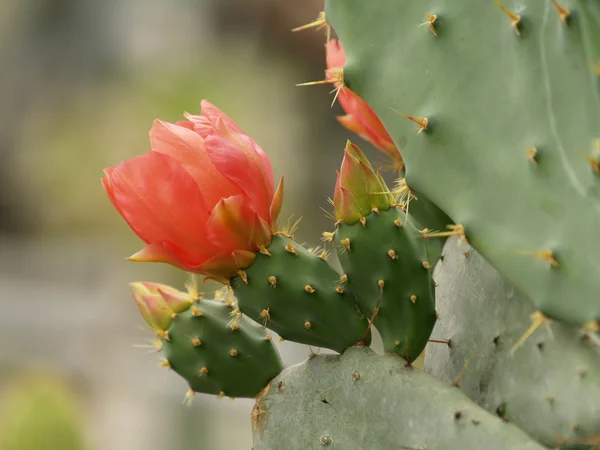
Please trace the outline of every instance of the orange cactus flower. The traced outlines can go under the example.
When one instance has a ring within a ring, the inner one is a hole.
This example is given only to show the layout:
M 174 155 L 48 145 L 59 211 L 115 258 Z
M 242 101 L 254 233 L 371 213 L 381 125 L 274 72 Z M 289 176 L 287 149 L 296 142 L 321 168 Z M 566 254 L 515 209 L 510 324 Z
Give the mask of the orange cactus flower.
M 235 275 L 239 269 L 249 266 L 253 262 L 257 251 L 270 243 L 281 207 L 283 196 L 283 178 L 275 191 L 271 164 L 265 152 L 225 114 L 204 99 L 201 104 L 201 115 L 184 114 L 187 120 L 173 124 L 159 120 L 154 122 L 150 132 L 151 151 L 106 170 L 102 183 L 112 203 L 131 228 L 148 245 L 128 259 L 135 261 L 165 262 L 188 271 L 200 273 L 223 281 Z
M 343 68 L 346 62 L 346 57 L 341 43 L 336 39 L 330 39 L 326 45 L 327 78 L 332 80 L 339 90 L 338 100 L 346 115 L 337 117 L 338 121 L 346 128 L 373 144 L 376 148 L 391 157 L 394 170 L 401 172 L 404 168 L 403 159 L 389 134 L 375 113 L 363 99 L 346 86 L 340 85 L 335 79 L 335 69 Z

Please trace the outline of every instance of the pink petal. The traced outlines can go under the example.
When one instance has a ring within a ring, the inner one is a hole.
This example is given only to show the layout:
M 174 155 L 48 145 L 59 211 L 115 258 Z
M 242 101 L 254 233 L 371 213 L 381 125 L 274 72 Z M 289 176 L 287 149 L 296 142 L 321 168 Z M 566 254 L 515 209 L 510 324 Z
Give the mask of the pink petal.
M 328 69 L 335 68 L 343 68 L 346 62 L 346 58 L 345 53 L 341 44 L 337 39 L 332 39 L 325 44 L 326 52 L 326 63 Z

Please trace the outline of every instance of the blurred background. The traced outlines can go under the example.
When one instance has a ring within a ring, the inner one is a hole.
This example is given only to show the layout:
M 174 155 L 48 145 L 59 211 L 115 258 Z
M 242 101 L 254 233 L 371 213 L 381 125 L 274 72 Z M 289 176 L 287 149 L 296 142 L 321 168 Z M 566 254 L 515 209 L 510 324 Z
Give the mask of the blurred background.
M 149 150 L 148 132 L 154 117 L 176 122 L 185 111 L 198 114 L 200 99 L 206 98 L 220 107 L 263 147 L 273 162 L 276 178 L 286 175 L 286 199 L 282 216 L 303 217 L 296 239 L 310 246 L 319 244 L 320 231 L 333 229 L 321 208 L 327 209 L 346 138 L 354 138 L 374 161 L 381 159 L 370 147 L 337 124 L 329 86 L 295 88 L 296 83 L 323 79 L 325 30 L 290 33 L 291 28 L 313 21 L 323 6 L 323 0 L 286 1 L 282 0 L 0 0 L 0 450 L 150 450 L 251 449 L 250 413 L 253 401 L 196 396 L 191 408 L 181 404 L 188 386 L 177 375 L 158 368 L 159 356 L 143 347 L 150 338 L 130 296 L 128 282 L 144 280 L 163 282 L 181 288 L 188 275 L 164 265 L 136 264 L 123 259 L 141 248 L 141 243 L 111 206 L 101 186 L 102 169 Z M 286 365 L 299 362 L 309 354 L 307 347 L 285 342 L 279 345 Z M 216 288 L 206 283 L 205 291 Z

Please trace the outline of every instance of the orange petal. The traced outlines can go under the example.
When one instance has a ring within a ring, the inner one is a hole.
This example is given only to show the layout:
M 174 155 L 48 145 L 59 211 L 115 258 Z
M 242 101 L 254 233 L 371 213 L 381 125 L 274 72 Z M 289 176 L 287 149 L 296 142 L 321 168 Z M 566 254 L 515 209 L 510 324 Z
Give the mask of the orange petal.
M 243 269 L 251 265 L 254 261 L 257 253 L 244 250 L 234 250 L 236 251 L 221 253 L 215 256 L 198 267 L 195 268 L 195 271 L 206 275 L 210 278 L 223 283 L 227 283 L 231 278 L 237 276 L 238 270 Z

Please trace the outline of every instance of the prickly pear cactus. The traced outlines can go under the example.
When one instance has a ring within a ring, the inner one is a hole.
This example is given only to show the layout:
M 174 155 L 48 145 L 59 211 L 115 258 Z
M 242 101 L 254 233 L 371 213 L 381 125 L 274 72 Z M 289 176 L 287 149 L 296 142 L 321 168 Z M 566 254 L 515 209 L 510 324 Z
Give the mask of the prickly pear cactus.
M 450 239 L 444 249 L 444 258 L 436 271 L 438 308 L 441 318 L 434 330 L 434 338 L 451 340 L 449 346 L 430 344 L 426 349 L 425 369 L 437 378 L 450 383 L 460 377 L 460 389 L 473 400 L 489 411 L 499 414 L 544 444 L 552 446 L 565 442 L 583 442 L 591 436 L 600 434 L 600 348 L 594 347 L 584 334 L 570 326 L 555 322 L 549 323 L 524 340 L 520 339 L 529 326 L 529 316 L 536 310 L 527 298 L 505 282 L 498 272 L 469 246 L 456 239 Z
M 600 239 L 596 238 L 600 227 L 600 2 L 594 0 L 464 0 L 442 3 L 436 0 L 400 1 L 326 0 L 326 17 L 340 38 L 348 58 L 343 71 L 343 83 L 362 97 L 373 108 L 398 146 L 405 162 L 407 185 L 423 193 L 465 229 L 467 239 L 547 316 L 580 325 L 600 320 L 600 258 Z
M 432 449 L 441 450 L 471 449 L 510 450 L 540 450 L 544 448 L 513 425 L 477 407 L 456 388 L 438 381 L 420 370 L 408 366 L 403 359 L 394 355 L 378 356 L 368 348 L 350 348 L 342 355 L 314 356 L 305 362 L 287 369 L 271 382 L 258 399 L 252 414 L 255 450 L 340 448 L 346 450 Z

